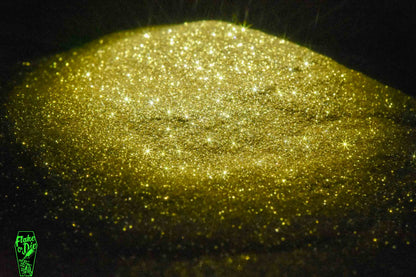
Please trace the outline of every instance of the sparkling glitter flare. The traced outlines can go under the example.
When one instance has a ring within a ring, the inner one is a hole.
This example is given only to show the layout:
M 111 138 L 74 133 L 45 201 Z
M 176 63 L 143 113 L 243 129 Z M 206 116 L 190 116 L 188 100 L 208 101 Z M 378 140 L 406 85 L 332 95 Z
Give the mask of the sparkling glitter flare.
M 15 90 L 8 105 L 9 119 L 13 122 L 16 139 L 30 152 L 37 167 L 47 169 L 47 175 L 54 180 L 54 189 L 45 186 L 44 198 L 60 198 L 60 192 L 67 192 L 71 197 L 63 199 L 59 208 L 51 207 L 47 217 L 60 220 L 62 211 L 75 211 L 82 216 L 71 218 L 69 225 L 92 239 L 99 231 L 91 222 L 104 221 L 115 237 L 129 234 L 138 248 L 162 251 L 196 251 L 206 256 L 217 251 L 236 254 L 240 268 L 253 262 L 253 256 L 262 261 L 253 249 L 276 249 L 302 244 L 306 248 L 327 239 L 354 238 L 357 247 L 392 247 L 392 243 L 413 243 L 402 226 L 402 215 L 415 212 L 413 204 L 415 194 L 416 103 L 414 99 L 310 50 L 285 40 L 256 30 L 218 21 L 197 22 L 128 31 L 107 36 L 78 49 L 41 61 Z M 379 212 L 377 220 L 365 227 L 361 222 L 371 215 L 375 206 Z M 228 263 L 225 258 L 216 263 Z

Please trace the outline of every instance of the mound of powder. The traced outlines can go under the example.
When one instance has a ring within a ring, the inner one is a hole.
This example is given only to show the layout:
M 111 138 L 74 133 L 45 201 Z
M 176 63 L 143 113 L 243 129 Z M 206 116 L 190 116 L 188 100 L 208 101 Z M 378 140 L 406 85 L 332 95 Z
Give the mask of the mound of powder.
M 68 228 L 92 241 L 109 241 L 135 258 L 117 271 L 128 274 L 142 272 L 222 274 L 267 272 L 296 274 L 296 270 L 320 272 L 313 264 L 327 265 L 329 255 L 344 257 L 354 253 L 358 256 L 415 243 L 411 228 L 406 221 L 414 212 L 416 164 L 416 100 L 302 46 L 262 32 L 219 21 L 202 21 L 178 25 L 146 28 L 109 35 L 78 49 L 40 61 L 13 91 L 7 105 L 8 119 L 13 125 L 13 135 L 32 157 L 35 166 L 45 172 L 45 184 L 39 187 L 42 197 L 49 201 L 45 218 L 66 224 Z M 333 272 L 354 272 L 354 266 L 344 268 L 342 263 Z M 111 251 L 100 245 L 102 252 Z

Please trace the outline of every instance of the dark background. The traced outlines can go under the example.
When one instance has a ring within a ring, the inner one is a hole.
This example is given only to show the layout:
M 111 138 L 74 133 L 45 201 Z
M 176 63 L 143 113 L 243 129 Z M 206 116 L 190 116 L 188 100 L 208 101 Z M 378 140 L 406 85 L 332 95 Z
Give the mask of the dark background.
M 411 83 L 414 72 L 414 60 L 410 57 L 414 53 L 412 39 L 416 38 L 414 27 L 416 14 L 416 1 L 394 1 L 372 0 L 358 1 L 346 0 L 342 1 L 326 0 L 242 0 L 141 0 L 109 0 L 43 1 L 1 0 L 0 5 L 1 16 L 0 27 L 0 75 L 3 88 L 7 84 L 16 68 L 16 64 L 66 50 L 83 44 L 108 33 L 142 26 L 173 23 L 206 19 L 219 19 L 232 22 L 252 24 L 252 28 L 259 29 L 269 33 L 284 37 L 333 58 L 340 63 L 364 73 L 384 83 L 397 88 L 408 94 L 416 95 L 415 90 Z

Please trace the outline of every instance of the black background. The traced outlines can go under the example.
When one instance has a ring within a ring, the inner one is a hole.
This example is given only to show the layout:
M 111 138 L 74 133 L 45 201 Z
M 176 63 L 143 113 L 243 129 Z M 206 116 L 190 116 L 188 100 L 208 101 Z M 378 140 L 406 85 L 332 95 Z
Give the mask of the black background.
M 348 0 L 340 1 L 318 0 L 245 0 L 241 1 L 233 0 L 139 0 L 47 1 L 2 0 L 0 6 L 1 13 L 0 54 L 0 73 L 3 86 L 7 84 L 19 63 L 82 45 L 105 34 L 127 29 L 150 25 L 165 24 L 206 19 L 218 19 L 232 22 L 252 24 L 252 28 L 260 29 L 269 33 L 284 37 L 333 58 L 340 63 L 364 73 L 384 83 L 399 89 L 410 95 L 416 94 L 411 84 L 414 73 L 413 46 L 412 39 L 416 38 L 414 27 L 416 12 L 416 1 L 388 1 L 376 0 L 356 1 Z

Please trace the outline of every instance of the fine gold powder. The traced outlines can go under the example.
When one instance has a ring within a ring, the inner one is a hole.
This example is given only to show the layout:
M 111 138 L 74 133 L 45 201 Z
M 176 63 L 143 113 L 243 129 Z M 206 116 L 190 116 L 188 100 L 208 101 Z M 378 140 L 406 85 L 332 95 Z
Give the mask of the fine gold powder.
M 64 213 L 70 227 L 93 239 L 101 232 L 92 222 L 104 222 L 116 241 L 125 235 L 125 244 L 152 251 L 167 252 L 184 251 L 197 252 L 205 257 L 218 252 L 231 254 L 210 263 L 244 268 L 248 263 L 272 263 L 273 257 L 262 257 L 255 249 L 293 248 L 297 245 L 307 248 L 326 240 L 353 239 L 355 247 L 368 249 L 415 243 L 404 227 L 404 214 L 414 213 L 416 149 L 416 100 L 310 50 L 280 38 L 240 26 L 217 21 L 202 21 L 190 23 L 133 30 L 106 36 L 81 48 L 57 55 L 39 63 L 14 90 L 7 107 L 16 140 L 32 154 L 35 165 L 46 170 L 49 183 L 42 190 L 45 199 L 61 199 L 59 207 L 51 207 L 46 217 L 59 221 Z

